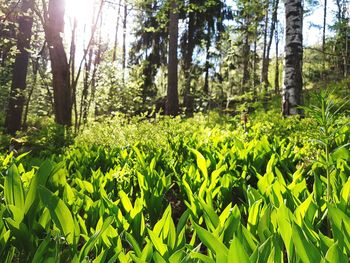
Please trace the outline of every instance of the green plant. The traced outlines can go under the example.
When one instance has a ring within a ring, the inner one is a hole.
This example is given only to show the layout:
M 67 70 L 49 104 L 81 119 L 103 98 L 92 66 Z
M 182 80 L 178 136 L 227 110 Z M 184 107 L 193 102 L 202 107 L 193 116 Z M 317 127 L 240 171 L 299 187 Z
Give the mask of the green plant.
M 337 138 L 338 138 L 344 134 L 343 128 L 349 125 L 350 122 L 346 121 L 345 123 L 340 121 L 340 115 L 341 111 L 347 102 L 341 104 L 337 104 L 330 91 L 322 91 L 314 96 L 317 104 L 309 106 L 302 107 L 311 118 L 316 121 L 318 128 L 314 136 L 313 141 L 320 145 L 324 151 L 323 160 L 319 160 L 325 168 L 327 183 L 327 200 L 330 201 L 332 193 L 331 184 L 331 173 L 336 167 L 336 161 L 333 157 L 333 155 L 339 155 L 340 150 L 350 145 L 348 142 L 341 145 L 336 145 Z

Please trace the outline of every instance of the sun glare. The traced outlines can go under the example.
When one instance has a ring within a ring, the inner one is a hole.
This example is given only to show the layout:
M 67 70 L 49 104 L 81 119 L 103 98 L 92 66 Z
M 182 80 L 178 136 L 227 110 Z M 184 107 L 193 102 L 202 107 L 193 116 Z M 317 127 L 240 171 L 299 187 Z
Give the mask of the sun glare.
M 76 46 L 79 47 L 83 47 L 83 49 L 77 48 L 77 52 L 79 53 L 79 50 L 84 50 L 91 36 L 91 28 L 96 22 L 97 30 L 95 32 L 95 36 L 99 36 L 104 44 L 107 44 L 109 48 L 113 47 L 115 40 L 116 26 L 118 23 L 118 47 L 121 48 L 123 35 L 122 21 L 123 17 L 123 13 L 118 11 L 118 5 L 105 1 L 101 13 L 100 11 L 99 22 L 96 21 L 101 5 L 101 0 L 66 0 L 65 8 L 66 8 L 65 12 L 66 16 L 65 21 L 65 40 L 68 45 L 71 40 L 71 35 L 74 23 L 76 20 L 76 28 L 75 32 L 76 42 Z M 128 26 L 126 30 L 126 45 L 128 46 L 132 40 L 131 35 L 132 25 L 131 27 L 132 17 L 131 13 L 128 13 Z M 83 54 L 78 54 L 77 55 L 79 58 Z M 119 20 L 118 17 L 118 12 L 119 14 Z
M 88 25 L 90 25 L 92 21 L 93 17 L 94 5 L 95 0 L 68 0 L 70 1 L 66 1 L 66 15 L 70 23 L 76 19 L 79 26 Z

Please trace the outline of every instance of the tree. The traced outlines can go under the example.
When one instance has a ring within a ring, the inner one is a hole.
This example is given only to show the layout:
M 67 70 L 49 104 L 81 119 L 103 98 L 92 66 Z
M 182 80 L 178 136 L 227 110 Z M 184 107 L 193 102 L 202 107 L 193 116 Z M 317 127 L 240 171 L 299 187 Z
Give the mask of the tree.
M 168 26 L 168 17 L 166 7 L 163 1 L 153 0 L 145 0 L 136 7 L 138 7 L 136 16 L 135 35 L 136 41 L 131 45 L 131 49 L 129 55 L 131 65 L 141 65 L 141 69 L 143 82 L 141 87 L 142 93 L 143 107 L 145 107 L 148 99 L 153 98 L 157 95 L 157 91 L 155 88 L 154 81 L 160 67 L 167 63 L 168 35 L 167 24 Z
M 17 51 L 13 68 L 12 78 L 12 82 L 9 101 L 6 113 L 5 126 L 7 132 L 11 134 L 15 134 L 21 127 L 22 117 L 25 100 L 25 96 L 24 92 L 27 85 L 26 81 L 29 61 L 29 52 L 31 40 L 33 20 L 33 16 L 28 12 L 34 8 L 34 0 L 23 0 L 21 7 L 20 14 L 18 18 Z
M 302 32 L 303 20 L 303 11 L 302 0 L 290 0 L 285 2 L 285 15 L 286 19 L 285 32 L 286 39 L 285 40 L 285 67 L 282 105 L 282 112 L 284 116 L 300 114 L 301 110 L 297 107 L 302 104 L 302 68 L 303 46 L 303 36 Z
M 184 104 L 186 108 L 186 115 L 192 115 L 193 111 L 193 103 L 191 95 L 191 82 L 192 78 L 191 74 L 192 64 L 192 58 L 195 46 L 197 44 L 195 39 L 196 31 L 196 25 L 197 19 L 196 12 L 189 8 L 188 13 L 188 18 L 187 29 L 183 38 L 185 43 L 182 45 L 183 61 L 183 69 L 185 82 L 184 93 Z M 194 1 L 193 0 L 189 0 L 188 7 L 192 6 Z
M 46 40 L 48 44 L 52 71 L 54 96 L 54 104 L 55 120 L 58 124 L 70 126 L 72 121 L 72 94 L 70 82 L 70 71 L 66 53 L 64 48 L 62 36 L 61 36 L 64 30 L 65 0 L 50 0 L 47 9 L 44 5 L 44 18 L 43 20 Z
M 271 47 L 274 35 L 274 32 L 276 28 L 279 0 L 273 0 L 271 5 L 272 9 L 272 14 L 270 27 L 269 37 L 267 37 L 268 33 L 268 8 L 267 7 L 266 22 L 264 36 L 264 44 L 262 62 L 262 67 L 261 82 L 263 82 L 265 92 L 266 90 L 267 92 L 269 84 L 268 77 L 269 70 L 270 54 Z M 268 0 L 268 4 L 269 6 L 269 2 Z
M 336 0 L 337 11 L 336 14 L 336 22 L 334 26 L 336 32 L 335 39 L 335 43 L 334 50 L 338 57 L 337 66 L 340 71 L 342 71 L 343 76 L 347 78 L 348 72 L 348 60 L 349 52 L 348 45 L 349 37 L 348 39 L 349 23 L 349 19 L 347 14 L 347 10 L 348 0 Z
M 171 3 L 170 17 L 169 26 L 169 43 L 168 66 L 168 84 L 167 93 L 166 114 L 169 115 L 176 116 L 179 112 L 178 85 L 178 59 L 177 55 L 178 43 L 178 27 L 179 15 L 178 6 L 176 0 L 172 0 Z

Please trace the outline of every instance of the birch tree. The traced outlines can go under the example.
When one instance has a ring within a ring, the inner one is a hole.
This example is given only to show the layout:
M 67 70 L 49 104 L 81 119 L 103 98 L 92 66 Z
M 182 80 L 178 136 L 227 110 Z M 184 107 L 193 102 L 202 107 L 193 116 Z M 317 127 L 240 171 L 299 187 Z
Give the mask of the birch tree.
M 303 36 L 302 32 L 303 24 L 303 9 L 302 0 L 290 0 L 285 2 L 285 15 L 286 19 L 285 32 L 285 56 L 284 79 L 284 84 L 282 94 L 282 112 L 284 116 L 300 114 L 298 107 L 302 102 L 302 68 L 303 46 Z

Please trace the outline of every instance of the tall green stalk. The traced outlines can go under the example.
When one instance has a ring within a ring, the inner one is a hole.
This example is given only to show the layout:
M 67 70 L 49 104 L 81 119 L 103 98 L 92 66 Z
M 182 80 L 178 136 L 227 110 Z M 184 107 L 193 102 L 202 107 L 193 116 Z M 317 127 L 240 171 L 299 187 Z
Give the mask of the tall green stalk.
M 333 161 L 331 156 L 333 152 L 335 147 L 334 143 L 336 138 L 341 134 L 341 130 L 344 125 L 345 124 L 341 125 L 339 121 L 339 116 L 341 109 L 345 106 L 346 102 L 338 107 L 332 98 L 331 93 L 327 91 L 321 91 L 316 97 L 318 105 L 305 106 L 303 108 L 308 115 L 316 121 L 318 128 L 316 132 L 314 141 L 321 146 L 324 152 L 324 157 L 325 162 L 321 164 L 323 164 L 326 171 L 327 187 L 327 201 L 330 202 L 332 193 L 331 178 L 330 178 L 332 170 L 334 169 Z M 337 149 L 341 148 L 346 146 L 348 144 L 338 147 Z

